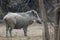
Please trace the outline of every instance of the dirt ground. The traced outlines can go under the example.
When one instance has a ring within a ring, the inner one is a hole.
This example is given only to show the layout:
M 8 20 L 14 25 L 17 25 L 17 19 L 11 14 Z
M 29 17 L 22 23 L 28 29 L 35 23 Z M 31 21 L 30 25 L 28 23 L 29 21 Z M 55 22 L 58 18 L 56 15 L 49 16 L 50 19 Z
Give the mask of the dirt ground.
M 6 26 L 4 24 L 0 24 L 0 40 L 43 40 L 44 27 L 43 24 L 40 24 L 34 23 L 28 27 L 28 32 L 27 33 L 28 37 L 26 37 L 25 38 L 24 33 L 22 29 L 13 29 L 12 34 L 12 39 L 9 35 L 8 39 L 6 36 L 6 32 L 5 29 L 6 31 Z M 49 29 L 50 36 L 50 40 L 54 40 L 54 28 L 53 27 L 49 25 L 48 27 Z
M 12 40 L 43 40 L 43 29 L 44 31 L 43 26 L 44 25 L 40 24 L 34 23 L 28 27 L 28 34 L 27 32 L 28 37 L 25 37 L 22 29 L 13 29 L 12 34 Z M 10 37 L 6 38 L 6 32 L 5 34 L 6 30 L 5 32 L 6 26 L 2 24 L 0 24 L 0 40 L 11 40 L 11 38 Z

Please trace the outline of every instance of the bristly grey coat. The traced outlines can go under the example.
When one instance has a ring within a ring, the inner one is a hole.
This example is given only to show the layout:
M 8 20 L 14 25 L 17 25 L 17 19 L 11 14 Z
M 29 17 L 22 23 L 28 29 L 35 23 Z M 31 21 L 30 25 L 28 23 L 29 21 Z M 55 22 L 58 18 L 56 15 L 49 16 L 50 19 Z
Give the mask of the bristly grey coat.
M 6 27 L 6 37 L 8 34 L 8 29 L 10 33 L 10 37 L 11 35 L 12 28 L 13 29 L 19 29 L 23 28 L 24 32 L 24 35 L 27 36 L 27 27 L 33 23 L 36 22 L 41 24 L 41 20 L 36 11 L 34 10 L 30 10 L 30 11 L 19 13 L 15 13 L 9 12 L 3 19 L 5 22 L 7 26 Z

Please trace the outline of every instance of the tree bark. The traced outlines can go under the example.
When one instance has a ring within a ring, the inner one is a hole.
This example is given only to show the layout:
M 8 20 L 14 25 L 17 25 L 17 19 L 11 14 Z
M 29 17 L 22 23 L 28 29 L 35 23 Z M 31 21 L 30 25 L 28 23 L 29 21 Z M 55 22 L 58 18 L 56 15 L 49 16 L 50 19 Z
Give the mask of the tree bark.
M 60 40 L 58 39 L 59 37 L 58 38 L 59 33 L 59 29 L 60 31 L 59 26 L 59 15 L 57 11 L 58 9 L 56 3 L 57 5 L 57 0 L 54 1 L 55 3 L 54 2 L 55 6 L 55 11 L 54 9 L 55 17 L 55 27 L 54 28 L 55 32 L 54 36 L 55 34 L 54 39 L 55 40 Z
M 58 21 L 58 27 L 57 31 L 58 29 L 58 34 L 56 34 L 57 36 L 57 40 L 60 40 L 60 11 L 59 11 L 60 9 L 58 7 L 59 10 L 57 10 L 58 12 L 57 11 L 58 16 L 57 14 L 58 18 L 57 21 L 58 19 L 57 23 Z
M 47 14 L 46 16 L 47 11 L 45 9 L 44 0 L 39 0 L 39 3 L 40 11 L 42 15 L 43 22 L 44 26 L 44 36 L 43 40 L 50 40 L 50 37 L 48 28 L 47 19 Z

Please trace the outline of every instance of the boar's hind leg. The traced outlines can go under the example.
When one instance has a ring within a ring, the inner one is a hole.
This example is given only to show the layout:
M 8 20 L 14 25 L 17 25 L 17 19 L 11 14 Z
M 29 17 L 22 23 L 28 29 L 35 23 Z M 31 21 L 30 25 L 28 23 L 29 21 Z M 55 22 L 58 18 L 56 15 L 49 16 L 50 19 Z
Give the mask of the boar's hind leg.
M 10 37 L 12 37 L 12 29 L 14 29 L 15 25 L 11 24 L 9 29 Z
M 6 23 L 6 37 L 8 37 L 8 33 L 9 27 Z

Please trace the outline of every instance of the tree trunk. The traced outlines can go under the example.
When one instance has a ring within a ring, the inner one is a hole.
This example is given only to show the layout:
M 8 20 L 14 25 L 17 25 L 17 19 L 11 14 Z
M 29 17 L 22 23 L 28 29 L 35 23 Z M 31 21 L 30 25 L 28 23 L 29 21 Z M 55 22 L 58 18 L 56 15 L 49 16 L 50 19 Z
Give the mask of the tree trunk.
M 44 26 L 44 36 L 43 40 L 50 40 L 50 37 L 48 28 L 47 19 L 47 14 L 46 16 L 47 11 L 45 9 L 44 0 L 39 0 L 40 11 L 42 15 L 43 22 Z
M 59 9 L 57 13 L 58 15 L 58 27 L 57 31 L 58 29 L 58 34 L 56 34 L 57 36 L 57 40 L 60 40 L 60 10 L 59 12 L 60 9 L 58 8 Z
M 58 33 L 57 40 L 60 40 L 60 17 L 59 19 L 59 24 Z

